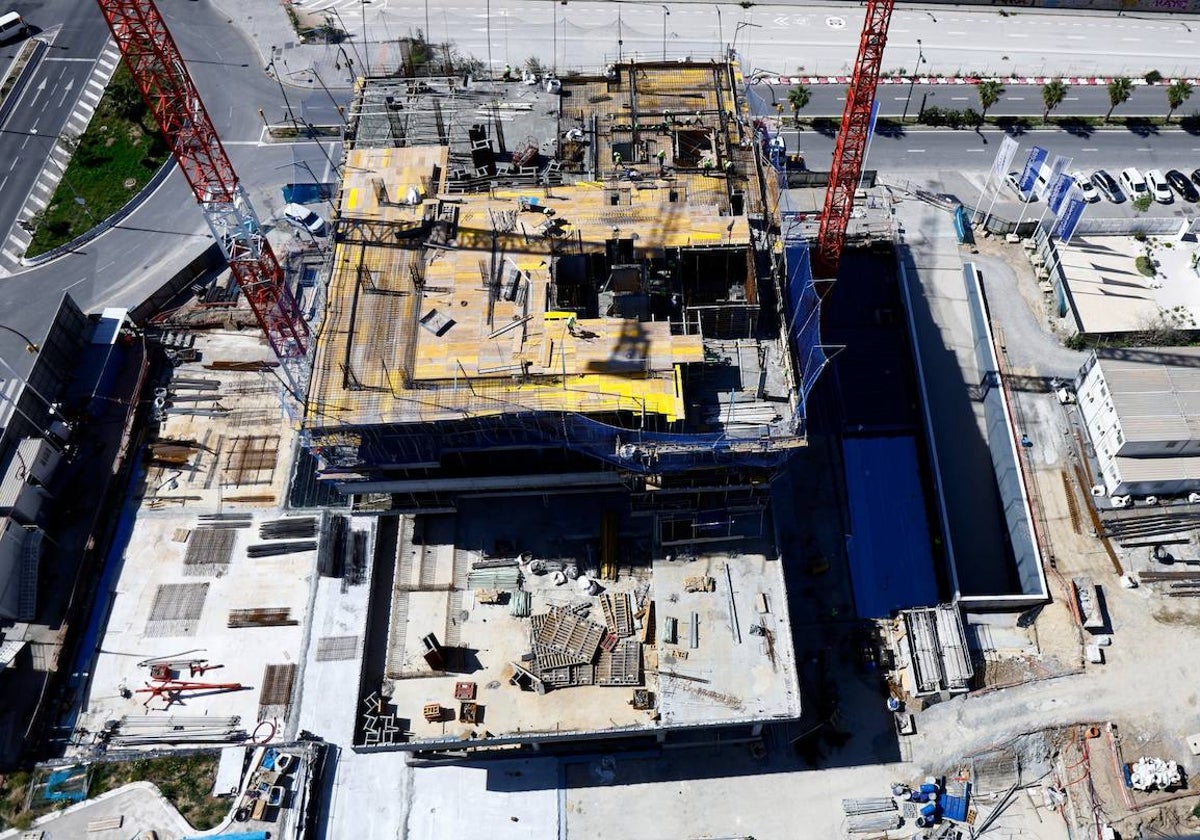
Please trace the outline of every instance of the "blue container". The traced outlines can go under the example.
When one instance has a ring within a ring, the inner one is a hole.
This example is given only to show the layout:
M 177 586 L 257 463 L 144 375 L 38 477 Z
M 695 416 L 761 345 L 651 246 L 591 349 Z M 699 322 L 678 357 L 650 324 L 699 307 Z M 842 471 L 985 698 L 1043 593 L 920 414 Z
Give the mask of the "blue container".
M 931 803 L 923 806 L 920 810 L 920 814 L 928 820 L 932 820 L 935 816 L 937 811 L 937 804 Z
M 913 802 L 923 803 L 929 801 L 929 793 L 915 790 L 909 794 L 909 800 Z
M 924 793 L 936 793 L 939 791 L 939 787 L 937 784 L 929 783 L 925 783 L 920 786 L 919 790 Z

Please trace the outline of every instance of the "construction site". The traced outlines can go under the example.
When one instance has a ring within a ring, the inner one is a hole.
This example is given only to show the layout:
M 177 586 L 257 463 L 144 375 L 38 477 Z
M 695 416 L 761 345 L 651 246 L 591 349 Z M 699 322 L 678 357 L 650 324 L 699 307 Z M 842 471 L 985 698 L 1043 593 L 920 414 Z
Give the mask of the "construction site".
M 1002 243 L 958 235 L 939 195 L 866 185 L 863 163 L 891 2 L 871 0 L 830 172 L 790 179 L 782 128 L 748 86 L 734 52 L 703 61 L 616 61 L 597 73 L 359 78 L 348 113 L 327 236 L 262 225 L 183 69 L 168 36 L 111 24 L 144 95 L 178 90 L 190 124 L 160 123 L 229 267 L 193 284 L 134 327 L 152 362 L 129 412 L 139 435 L 71 673 L 46 723 L 66 759 L 53 784 L 89 777 L 87 766 L 174 750 L 221 750 L 213 796 L 230 798 L 225 827 L 284 837 L 382 832 L 518 823 L 527 836 L 604 836 L 625 823 L 630 837 L 792 835 L 961 838 L 990 831 L 1053 840 L 1185 827 L 1200 743 L 1189 670 L 1164 668 L 1144 651 L 1200 643 L 1200 573 L 1161 564 L 1197 564 L 1191 459 L 1162 474 L 1161 418 L 1191 430 L 1184 408 L 1163 413 L 1154 395 L 1182 390 L 1194 352 L 1093 354 L 1075 383 L 1041 387 L 1042 357 L 1075 363 L 1019 302 L 1036 277 L 1016 256 L 1012 290 L 996 285 L 1015 261 Z M 130 828 L 117 801 L 63 813 L 63 834 Z M 157 805 L 139 829 L 186 837 L 178 814 Z M 7 483 L 17 517 L 37 486 L 22 473 Z M 661 810 L 688 795 L 675 827 L 661 830 Z M 55 453 L 33 440 L 19 451 L 43 464 Z M 1110 426 L 1129 450 L 1103 449 Z
M 367 644 L 357 740 L 364 748 L 459 749 L 467 736 L 489 746 L 630 735 L 718 725 L 748 727 L 801 714 L 784 580 L 770 507 L 769 478 L 786 457 L 806 445 L 804 398 L 820 368 L 816 295 L 809 283 L 802 313 L 785 300 L 783 247 L 769 211 L 779 203 L 779 179 L 763 177 L 762 144 L 746 114 L 735 63 L 613 65 L 605 74 L 461 86 L 459 80 L 368 80 L 351 113 L 357 128 L 336 202 L 339 222 L 302 425 L 319 479 L 336 487 L 360 514 L 402 514 L 380 523 Z M 811 345 L 798 356 L 798 335 Z
M 614 66 L 605 78 L 571 77 L 531 86 L 518 81 L 463 89 L 452 80 L 368 82 L 355 109 L 356 131 L 337 202 L 339 229 L 303 423 L 324 477 L 353 495 L 394 494 L 394 509 L 438 508 L 457 487 L 484 475 L 533 487 L 537 471 L 580 475 L 614 469 L 642 476 L 669 476 L 718 466 L 738 469 L 769 468 L 805 442 L 803 393 L 818 368 L 799 364 L 787 327 L 814 314 L 785 311 L 779 243 L 767 210 L 778 205 L 778 180 L 762 178 L 757 144 L 739 98 L 735 64 Z M 500 450 L 537 452 L 544 465 L 519 454 L 497 459 Z

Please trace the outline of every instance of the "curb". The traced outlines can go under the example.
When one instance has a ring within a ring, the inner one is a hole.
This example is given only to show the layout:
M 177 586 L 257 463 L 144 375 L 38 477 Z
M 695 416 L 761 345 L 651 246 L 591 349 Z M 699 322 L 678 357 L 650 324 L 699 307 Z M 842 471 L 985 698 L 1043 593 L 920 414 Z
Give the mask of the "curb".
M 79 137 L 85 132 L 112 76 L 121 59 L 119 49 L 113 39 L 109 36 L 80 91 L 74 107 L 64 123 L 62 132 L 53 138 L 53 144 L 42 169 L 21 206 L 1 246 L 16 242 L 22 254 L 32 238 L 32 233 L 20 226 L 19 221 L 46 208 L 68 167 L 73 154 L 62 141 L 62 137 L 77 131 Z M 28 265 L 23 256 L 19 258 L 11 254 L 17 265 Z M 80 121 L 83 125 L 76 130 L 71 124 Z
M 15 107 L 15 104 L 32 75 L 36 70 L 44 54 L 48 49 L 48 45 L 39 39 L 34 39 L 34 47 L 31 55 L 19 72 L 16 80 L 0 105 L 0 128 L 4 125 Z M 7 74 L 0 84 L 7 80 Z

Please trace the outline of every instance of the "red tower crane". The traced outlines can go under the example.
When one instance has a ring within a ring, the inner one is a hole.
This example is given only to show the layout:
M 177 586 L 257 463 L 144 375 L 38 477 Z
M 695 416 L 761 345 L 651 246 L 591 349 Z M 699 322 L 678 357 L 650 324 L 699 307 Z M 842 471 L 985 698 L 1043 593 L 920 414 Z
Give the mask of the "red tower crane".
M 179 52 L 153 0 L 97 0 L 108 25 L 139 90 L 177 160 L 238 283 L 276 355 L 285 362 L 305 356 L 309 346 L 309 329 L 285 281 L 281 267 L 261 229 L 260 222 L 221 142 Z
M 870 129 L 873 106 L 894 0 L 868 0 L 854 72 L 848 91 L 840 128 L 837 138 L 816 246 L 812 257 L 813 277 L 819 280 L 832 280 L 836 278 L 855 193 L 861 176 Z

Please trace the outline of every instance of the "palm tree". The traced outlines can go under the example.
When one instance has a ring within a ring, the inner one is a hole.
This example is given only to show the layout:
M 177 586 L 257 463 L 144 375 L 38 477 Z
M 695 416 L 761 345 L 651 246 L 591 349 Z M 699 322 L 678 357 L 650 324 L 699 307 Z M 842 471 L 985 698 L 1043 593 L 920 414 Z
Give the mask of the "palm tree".
M 1173 114 L 1190 96 L 1193 90 L 1191 83 L 1183 79 L 1178 79 L 1170 84 L 1166 91 L 1169 106 L 1170 110 L 1167 116 L 1167 121 L 1169 122 Z
M 1110 102 L 1110 108 L 1105 117 L 1105 122 L 1108 122 L 1115 107 L 1129 100 L 1133 92 L 1132 80 L 1128 77 L 1121 76 L 1113 79 L 1107 86 Z
M 982 117 L 986 118 L 987 111 L 998 102 L 1005 92 L 1005 89 L 999 81 L 995 80 L 985 80 L 978 83 L 977 90 L 982 110 Z
M 1047 121 L 1050 111 L 1057 107 L 1064 99 L 1069 88 L 1063 84 L 1061 78 L 1056 77 L 1042 87 L 1042 96 L 1045 107 L 1042 119 Z
M 798 111 L 809 104 L 811 97 L 811 90 L 807 87 L 803 85 L 797 85 L 788 92 L 787 99 L 793 111 L 794 121 L 798 122 Z

